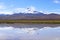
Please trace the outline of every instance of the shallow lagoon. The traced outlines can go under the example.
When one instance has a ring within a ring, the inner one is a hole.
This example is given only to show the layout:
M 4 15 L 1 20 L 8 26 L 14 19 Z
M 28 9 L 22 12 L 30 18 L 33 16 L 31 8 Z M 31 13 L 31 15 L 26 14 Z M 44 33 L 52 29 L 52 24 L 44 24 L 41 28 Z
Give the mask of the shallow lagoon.
M 60 40 L 60 24 L 18 24 L 14 23 L 16 24 L 0 24 L 0 40 Z

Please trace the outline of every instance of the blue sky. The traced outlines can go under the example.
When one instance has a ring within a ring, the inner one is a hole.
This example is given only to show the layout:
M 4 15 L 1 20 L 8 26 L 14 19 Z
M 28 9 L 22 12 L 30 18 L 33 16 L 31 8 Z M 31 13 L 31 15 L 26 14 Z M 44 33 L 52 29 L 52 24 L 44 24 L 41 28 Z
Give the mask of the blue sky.
M 16 12 L 27 12 L 27 9 L 25 8 L 30 8 L 32 13 L 33 10 L 39 11 L 45 13 L 52 13 L 50 12 L 58 13 L 59 15 L 60 11 L 60 0 L 0 0 L 0 14 L 12 14 Z

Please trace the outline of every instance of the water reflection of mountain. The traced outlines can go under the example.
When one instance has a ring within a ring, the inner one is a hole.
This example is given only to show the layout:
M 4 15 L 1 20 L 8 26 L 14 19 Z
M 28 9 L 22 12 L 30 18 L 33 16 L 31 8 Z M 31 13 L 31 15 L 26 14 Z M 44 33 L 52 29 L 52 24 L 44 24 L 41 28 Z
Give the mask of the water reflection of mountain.
M 56 27 L 60 27 L 60 24 L 24 24 L 20 23 L 17 23 L 13 24 L 0 24 L 0 27 L 10 27 L 21 28 L 38 28 L 49 27 L 53 27 L 51 28 Z

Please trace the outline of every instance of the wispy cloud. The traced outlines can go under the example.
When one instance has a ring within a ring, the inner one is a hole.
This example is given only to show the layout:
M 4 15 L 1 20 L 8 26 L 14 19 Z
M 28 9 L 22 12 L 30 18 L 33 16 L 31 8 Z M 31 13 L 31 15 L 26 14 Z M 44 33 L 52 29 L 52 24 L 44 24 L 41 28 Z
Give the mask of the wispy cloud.
M 26 13 L 33 13 L 35 10 L 36 12 L 36 10 L 35 6 L 31 6 L 24 8 L 19 8 L 21 7 L 14 8 L 14 5 L 12 4 L 8 6 L 4 4 L 6 3 L 1 2 L 0 5 L 0 14 L 11 14 L 9 15 L 16 13 L 21 13 L 19 12 Z M 54 13 L 59 13 L 60 10 L 49 11 L 48 10 L 46 11 L 47 10 L 41 10 L 37 12 L 41 12 L 47 14 L 54 12 Z M 59 0 L 55 0 L 52 2 L 56 3 L 60 3 L 60 1 Z M 57 12 L 55 11 L 58 11 Z
M 53 0 L 54 3 L 60 4 L 60 0 Z
M 9 14 L 10 15 L 14 13 L 10 11 L 9 11 L 0 11 L 0 14 Z
M 7 7 L 2 1 L 0 4 L 0 14 L 13 14 L 12 10 L 11 12 L 10 9 L 8 9 L 8 5 Z
M 16 7 L 15 12 L 19 12 L 18 13 L 20 12 L 25 13 L 34 13 L 32 12 L 36 10 L 37 9 L 33 6 L 29 6 L 31 7 L 23 8 L 17 8 Z
M 9 15 L 16 13 L 21 13 L 19 12 L 24 13 L 32 13 L 37 9 L 33 6 L 32 6 L 24 8 L 17 8 L 19 7 L 11 9 L 9 8 L 14 7 L 13 5 L 7 6 L 3 3 L 0 3 L 0 14 L 11 14 Z

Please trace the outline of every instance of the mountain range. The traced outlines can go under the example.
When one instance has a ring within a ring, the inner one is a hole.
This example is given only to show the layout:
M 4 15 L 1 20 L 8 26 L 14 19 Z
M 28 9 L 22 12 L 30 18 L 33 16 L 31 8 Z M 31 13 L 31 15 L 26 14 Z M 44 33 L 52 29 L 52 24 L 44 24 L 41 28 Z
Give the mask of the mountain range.
M 53 13 L 47 14 L 45 14 L 41 12 L 34 11 L 34 13 L 15 13 L 11 15 L 8 15 L 0 14 L 0 20 L 20 20 L 24 19 L 31 20 L 29 19 L 33 20 L 31 19 L 36 19 L 39 20 L 37 19 L 42 20 L 47 20 L 45 19 L 50 20 L 60 20 L 60 15 L 58 14 Z

